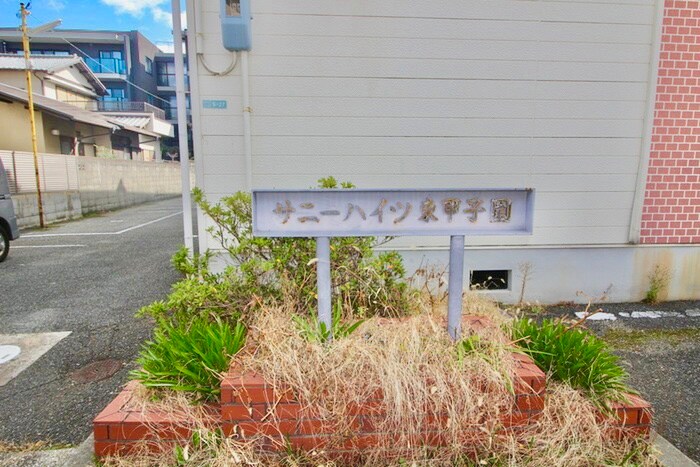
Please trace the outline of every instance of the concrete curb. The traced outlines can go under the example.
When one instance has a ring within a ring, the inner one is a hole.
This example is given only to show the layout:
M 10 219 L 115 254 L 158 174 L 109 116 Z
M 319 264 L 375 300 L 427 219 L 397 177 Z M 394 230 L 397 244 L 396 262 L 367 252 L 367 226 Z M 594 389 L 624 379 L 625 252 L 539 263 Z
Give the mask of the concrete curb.
M 73 448 L 26 452 L 0 454 L 0 467 L 64 467 L 68 466 L 75 467 L 94 467 L 94 439 L 92 434 L 89 437 L 78 446 Z
M 660 452 L 659 459 L 664 466 L 671 467 L 699 467 L 698 464 L 693 461 L 668 441 L 657 433 L 655 431 L 652 435 L 652 439 L 654 439 L 654 447 Z

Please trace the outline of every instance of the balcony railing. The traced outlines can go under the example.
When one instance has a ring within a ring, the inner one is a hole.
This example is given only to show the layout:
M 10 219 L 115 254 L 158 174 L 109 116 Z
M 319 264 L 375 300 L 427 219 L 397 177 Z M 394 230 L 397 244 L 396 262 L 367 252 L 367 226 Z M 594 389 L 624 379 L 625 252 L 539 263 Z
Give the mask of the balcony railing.
M 123 59 L 109 58 L 88 58 L 86 61 L 90 68 L 95 73 L 101 73 L 125 75 L 127 74 L 127 69 L 125 61 Z
M 108 112 L 121 113 L 119 112 L 153 113 L 155 117 L 162 120 L 166 120 L 166 113 L 164 110 L 145 102 L 123 101 L 96 101 L 94 110 L 102 112 Z

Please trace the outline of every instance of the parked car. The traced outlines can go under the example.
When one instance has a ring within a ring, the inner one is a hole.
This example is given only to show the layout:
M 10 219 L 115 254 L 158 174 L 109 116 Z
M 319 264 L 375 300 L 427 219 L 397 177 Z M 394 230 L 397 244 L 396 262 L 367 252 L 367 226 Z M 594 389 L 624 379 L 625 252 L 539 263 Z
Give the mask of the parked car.
M 11 198 L 7 176 L 1 160 L 0 161 L 0 262 L 4 261 L 9 253 L 10 241 L 19 238 L 19 231 L 14 210 L 13 203 Z

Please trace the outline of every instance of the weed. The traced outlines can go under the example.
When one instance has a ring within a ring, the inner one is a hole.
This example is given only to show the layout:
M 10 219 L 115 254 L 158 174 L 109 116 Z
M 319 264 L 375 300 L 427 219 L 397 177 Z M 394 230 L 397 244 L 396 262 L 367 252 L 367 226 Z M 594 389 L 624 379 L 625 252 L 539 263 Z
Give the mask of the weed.
M 648 275 L 649 283 L 649 287 L 645 295 L 644 302 L 651 304 L 658 303 L 660 296 L 660 294 L 666 290 L 669 284 L 671 277 L 670 268 L 657 264 L 652 272 Z
M 445 304 L 448 296 L 447 283 L 445 276 L 448 269 L 444 266 L 440 267 L 421 263 L 414 273 L 409 282 L 415 290 L 419 290 L 422 296 L 426 301 L 431 312 L 436 312 Z
M 339 301 L 333 308 L 331 329 L 328 329 L 326 323 L 318 321 L 318 317 L 313 317 L 309 319 L 294 314 L 292 318 L 302 336 L 309 342 L 320 344 L 327 343 L 333 340 L 346 337 L 353 333 L 365 320 L 360 320 L 352 322 L 345 322 L 341 319 L 342 315 L 342 305 Z
M 528 281 L 533 271 L 533 266 L 531 262 L 524 262 L 519 264 L 519 270 L 521 274 L 521 287 L 519 299 L 518 304 L 522 306 L 524 300 L 525 290 Z

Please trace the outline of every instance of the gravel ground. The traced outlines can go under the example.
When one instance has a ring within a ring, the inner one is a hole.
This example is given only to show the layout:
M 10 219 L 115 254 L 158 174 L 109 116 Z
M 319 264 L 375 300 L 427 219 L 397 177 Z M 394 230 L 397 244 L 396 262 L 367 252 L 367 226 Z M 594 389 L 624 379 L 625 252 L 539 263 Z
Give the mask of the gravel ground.
M 112 399 L 126 379 L 141 344 L 150 335 L 151 325 L 148 321 L 134 318 L 135 311 L 152 301 L 164 298 L 178 275 L 169 264 L 171 256 L 182 242 L 181 202 L 178 198 L 139 206 L 52 227 L 43 231 L 23 232 L 23 237 L 12 243 L 8 259 L 0 265 L 0 334 L 33 333 L 67 331 L 71 333 L 0 390 L 0 441 L 19 443 L 41 441 L 59 444 L 79 444 L 90 434 L 92 418 Z M 71 379 L 69 373 L 90 363 L 106 359 L 116 359 L 124 366 L 111 377 L 101 381 L 81 384 Z M 62 235 L 47 237 L 31 236 L 39 234 Z
M 627 366 L 631 376 L 631 385 L 653 404 L 655 410 L 654 425 L 659 433 L 696 462 L 700 462 L 700 342 L 696 333 L 690 333 L 685 337 L 670 341 L 669 334 L 684 336 L 686 330 L 700 330 L 700 316 L 693 312 L 700 309 L 700 301 L 679 301 L 650 305 L 635 303 L 609 304 L 600 305 L 604 312 L 613 314 L 617 319 L 601 321 L 587 321 L 587 326 L 597 334 L 605 336 L 608 331 L 643 331 L 646 337 L 639 339 L 632 345 L 621 345 L 625 348 L 617 351 Z M 679 317 L 667 316 L 653 319 L 647 318 L 625 318 L 624 313 L 655 311 L 680 313 Z M 582 311 L 581 307 L 560 306 L 547 308 L 546 316 L 573 316 L 574 311 Z

